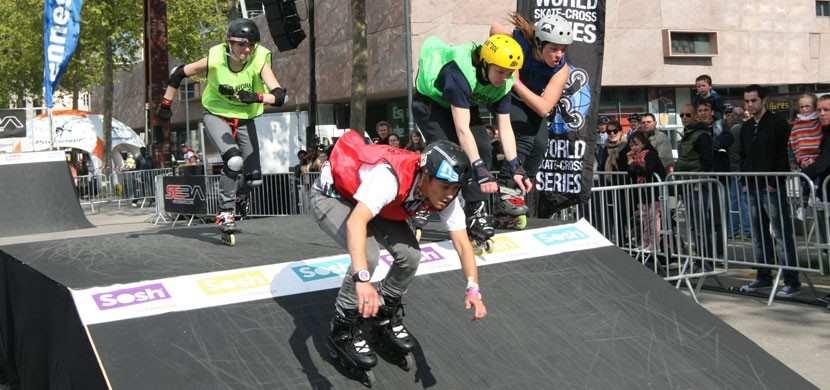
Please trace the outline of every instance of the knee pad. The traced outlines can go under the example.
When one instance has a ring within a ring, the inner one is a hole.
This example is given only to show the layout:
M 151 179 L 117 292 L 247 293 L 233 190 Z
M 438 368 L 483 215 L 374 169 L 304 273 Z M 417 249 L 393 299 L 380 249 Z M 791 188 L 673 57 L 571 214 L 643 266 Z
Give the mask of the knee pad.
M 244 159 L 241 152 L 238 148 L 232 148 L 223 154 L 222 156 L 224 163 L 223 171 L 230 176 L 235 177 L 241 172 L 244 166 Z

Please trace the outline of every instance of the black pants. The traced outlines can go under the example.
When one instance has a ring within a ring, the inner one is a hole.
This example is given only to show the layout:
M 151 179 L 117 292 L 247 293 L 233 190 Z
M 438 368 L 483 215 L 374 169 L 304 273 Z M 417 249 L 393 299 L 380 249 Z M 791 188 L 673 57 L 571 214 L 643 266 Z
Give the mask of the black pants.
M 414 98 L 412 107 L 413 117 L 427 144 L 442 140 L 448 140 L 458 143 L 458 138 L 451 112 L 423 96 L 416 94 Z M 487 166 L 491 168 L 492 147 L 487 133 L 483 126 L 470 126 L 480 157 Z M 489 196 L 480 190 L 480 185 L 474 181 L 470 181 L 462 188 L 462 196 L 466 202 L 486 201 Z M 477 116 L 477 110 L 471 110 L 471 122 L 476 123 L 473 115 Z
M 520 101 L 519 102 L 514 94 L 511 101 L 510 118 L 516 141 L 517 155 L 529 178 L 534 178 L 537 172 L 545 153 L 548 143 L 548 133 L 545 127 L 546 121 L 539 117 L 537 113 Z

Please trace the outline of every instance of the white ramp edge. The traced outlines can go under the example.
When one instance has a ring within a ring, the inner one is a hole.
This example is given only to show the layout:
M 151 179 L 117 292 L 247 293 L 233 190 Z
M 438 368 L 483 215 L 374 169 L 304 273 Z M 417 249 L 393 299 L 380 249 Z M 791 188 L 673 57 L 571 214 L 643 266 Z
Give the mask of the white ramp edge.
M 151 280 L 78 290 L 70 289 L 83 325 L 90 325 L 239 303 L 338 288 L 351 267 L 348 253 L 339 255 L 291 261 L 259 266 Z M 614 245 L 583 219 L 575 223 L 499 234 L 494 237 L 492 251 L 476 257 L 478 267 L 610 246 Z M 422 258 L 417 275 L 460 270 L 461 264 L 451 242 L 449 240 L 421 245 Z M 372 279 L 375 283 L 386 276 L 393 259 L 383 250 Z M 482 290 L 487 291 L 487 280 L 481 280 Z

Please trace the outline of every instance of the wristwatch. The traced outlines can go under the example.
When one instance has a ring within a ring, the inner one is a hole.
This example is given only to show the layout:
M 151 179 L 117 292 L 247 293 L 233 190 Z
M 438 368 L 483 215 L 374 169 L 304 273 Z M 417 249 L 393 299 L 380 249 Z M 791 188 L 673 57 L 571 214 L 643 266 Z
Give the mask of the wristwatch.
M 353 273 L 352 277 L 354 282 L 368 282 L 371 280 L 371 276 L 370 272 L 366 269 L 364 269 Z

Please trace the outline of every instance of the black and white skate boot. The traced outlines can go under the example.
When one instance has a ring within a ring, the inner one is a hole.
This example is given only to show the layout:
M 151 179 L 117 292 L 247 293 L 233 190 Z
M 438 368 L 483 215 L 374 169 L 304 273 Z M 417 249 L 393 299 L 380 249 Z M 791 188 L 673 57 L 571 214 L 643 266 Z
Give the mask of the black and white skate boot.
M 379 352 L 381 352 L 385 349 L 391 350 L 394 355 L 394 362 L 404 370 L 410 370 L 414 364 L 414 358 L 411 352 L 417 344 L 417 340 L 409 331 L 402 321 L 405 314 L 404 308 L 400 297 L 391 297 L 384 295 L 383 298 L 384 304 L 380 308 L 377 316 L 374 322 L 374 329 L 377 335 L 377 339 L 383 346 Z
M 377 364 L 377 356 L 366 339 L 360 326 L 361 319 L 357 310 L 345 310 L 345 317 L 338 314 L 332 319 L 330 327 L 329 341 L 333 349 L 331 358 L 339 358 L 340 362 L 352 367 L 364 370 L 369 370 Z
M 495 235 L 495 229 L 492 223 L 491 218 L 488 212 L 484 201 L 478 201 L 476 202 L 471 202 L 467 204 L 465 212 L 467 216 L 467 230 L 475 249 L 479 249 L 483 247 L 485 250 L 489 250 L 489 245 L 490 239 Z
M 240 196 L 236 201 L 236 208 L 235 206 L 236 215 L 240 220 L 245 219 L 248 215 L 250 211 L 250 205 L 249 200 L 247 196 Z

